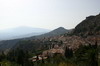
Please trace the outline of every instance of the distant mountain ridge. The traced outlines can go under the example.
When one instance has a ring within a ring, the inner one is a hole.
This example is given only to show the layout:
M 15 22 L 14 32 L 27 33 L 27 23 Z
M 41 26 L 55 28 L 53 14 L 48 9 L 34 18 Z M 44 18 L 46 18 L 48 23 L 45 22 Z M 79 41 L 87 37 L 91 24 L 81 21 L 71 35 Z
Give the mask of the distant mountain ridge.
M 47 33 L 45 33 L 41 35 L 35 36 L 36 39 L 37 38 L 51 37 L 58 36 L 69 32 L 71 30 L 68 30 L 62 27 L 58 27 L 60 28 L 57 28 Z M 33 38 L 35 37 L 33 36 L 34 37 L 30 37 Z
M 23 26 L 19 27 L 11 29 L 4 30 L 0 31 L 0 40 L 6 40 L 13 39 L 22 38 L 29 37 L 42 34 L 50 31 L 51 30 L 40 28 L 35 28 Z

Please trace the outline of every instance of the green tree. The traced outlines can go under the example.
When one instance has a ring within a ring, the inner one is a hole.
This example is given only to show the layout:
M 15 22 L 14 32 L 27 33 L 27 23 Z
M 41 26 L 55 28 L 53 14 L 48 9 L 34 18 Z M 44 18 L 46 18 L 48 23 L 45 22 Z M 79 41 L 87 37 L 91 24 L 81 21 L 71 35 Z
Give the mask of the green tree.
M 66 48 L 65 51 L 65 57 L 68 58 L 72 58 L 73 56 L 73 52 L 71 48 L 70 50 L 67 46 Z
M 90 45 L 86 46 L 82 46 L 75 52 L 75 56 L 77 64 L 80 66 L 98 66 L 98 57 L 97 59 L 98 55 L 97 57 L 98 53 L 97 48 L 97 43 L 96 41 L 95 45 L 88 44 Z

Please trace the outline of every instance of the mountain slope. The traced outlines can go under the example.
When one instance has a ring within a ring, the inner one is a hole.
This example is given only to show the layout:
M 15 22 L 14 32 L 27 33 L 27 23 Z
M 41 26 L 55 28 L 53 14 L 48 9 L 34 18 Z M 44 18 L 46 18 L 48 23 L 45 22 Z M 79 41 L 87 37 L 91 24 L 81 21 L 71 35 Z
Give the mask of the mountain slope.
M 16 45 L 17 42 L 21 40 L 22 39 L 16 39 L 14 40 L 10 40 L 0 41 L 0 52 L 3 51 L 7 52 L 15 45 Z
M 55 29 L 50 32 L 37 36 L 36 35 L 35 38 L 39 38 L 50 37 L 58 36 L 69 32 L 71 30 L 68 30 L 62 27 L 58 27 L 60 28 Z M 30 37 L 33 38 L 34 38 L 34 37 Z
M 100 35 L 100 14 L 95 16 L 90 16 L 88 17 L 75 27 L 75 29 L 73 33 L 73 34 L 78 35 L 85 35 L 83 36 L 92 35 Z

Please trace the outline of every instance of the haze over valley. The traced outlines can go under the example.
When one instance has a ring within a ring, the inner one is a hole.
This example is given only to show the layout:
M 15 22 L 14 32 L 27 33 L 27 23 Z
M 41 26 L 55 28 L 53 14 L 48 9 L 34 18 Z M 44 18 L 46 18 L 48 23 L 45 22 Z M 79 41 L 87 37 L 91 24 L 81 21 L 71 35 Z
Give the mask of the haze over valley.
M 46 33 L 50 31 L 49 29 L 37 28 L 28 27 L 24 26 L 20 26 L 22 27 L 10 28 L 12 29 L 1 30 L 0 33 L 0 40 L 4 40 L 15 39 L 22 38 L 29 37 L 42 34 Z

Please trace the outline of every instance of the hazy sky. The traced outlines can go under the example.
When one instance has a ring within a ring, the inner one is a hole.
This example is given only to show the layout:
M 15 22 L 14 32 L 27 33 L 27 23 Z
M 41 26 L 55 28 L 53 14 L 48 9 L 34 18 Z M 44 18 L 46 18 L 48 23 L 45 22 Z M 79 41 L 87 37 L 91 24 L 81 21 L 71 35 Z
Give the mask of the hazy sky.
M 0 29 L 4 29 L 16 27 L 20 26 L 24 26 L 37 27 L 42 28 L 53 29 L 61 26 L 66 28 L 67 29 L 74 28 L 74 27 L 88 16 L 91 15 L 95 15 L 100 13 L 100 0 L 0 0 Z

